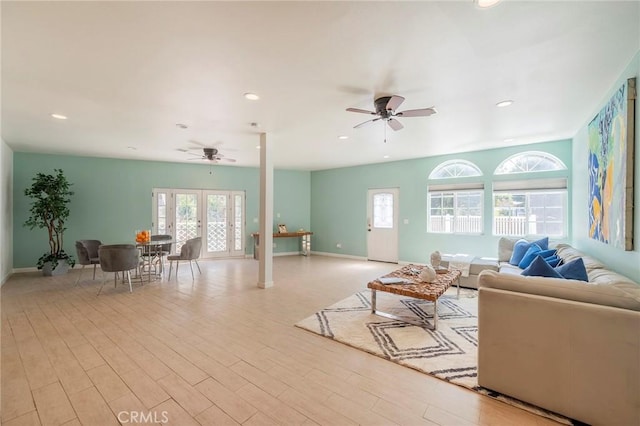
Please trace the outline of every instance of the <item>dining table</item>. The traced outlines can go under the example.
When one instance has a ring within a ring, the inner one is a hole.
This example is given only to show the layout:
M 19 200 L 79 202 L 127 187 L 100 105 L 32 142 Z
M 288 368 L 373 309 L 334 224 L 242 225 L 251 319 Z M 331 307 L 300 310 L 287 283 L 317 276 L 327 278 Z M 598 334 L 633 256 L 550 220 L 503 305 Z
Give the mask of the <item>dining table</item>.
M 170 244 L 175 244 L 177 240 L 171 239 L 166 239 L 162 240 L 152 240 L 144 242 L 136 242 L 136 246 L 140 251 L 142 260 L 141 269 L 142 278 L 146 274 L 149 282 L 162 276 L 164 269 L 164 258 L 167 253 L 162 250 L 163 246 Z

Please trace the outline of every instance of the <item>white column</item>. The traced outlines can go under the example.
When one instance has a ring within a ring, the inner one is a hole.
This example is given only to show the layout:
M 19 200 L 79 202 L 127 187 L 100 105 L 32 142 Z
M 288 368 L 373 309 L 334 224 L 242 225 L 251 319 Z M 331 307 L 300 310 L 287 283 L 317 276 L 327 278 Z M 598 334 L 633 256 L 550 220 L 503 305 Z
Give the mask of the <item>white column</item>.
M 259 253 L 259 276 L 257 286 L 260 288 L 268 288 L 273 286 L 272 268 L 273 266 L 273 163 L 271 153 L 271 144 L 267 142 L 267 137 L 266 133 L 260 133 L 260 179 L 259 232 L 260 236 Z

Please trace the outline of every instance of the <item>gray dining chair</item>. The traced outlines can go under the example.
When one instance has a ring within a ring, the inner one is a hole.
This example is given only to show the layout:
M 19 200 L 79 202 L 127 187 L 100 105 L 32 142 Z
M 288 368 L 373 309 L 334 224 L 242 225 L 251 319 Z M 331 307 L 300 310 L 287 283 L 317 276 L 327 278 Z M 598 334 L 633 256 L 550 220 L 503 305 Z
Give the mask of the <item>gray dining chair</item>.
M 194 260 L 201 274 L 201 270 L 197 261 L 200 256 L 202 245 L 202 237 L 197 237 L 192 239 L 187 240 L 181 247 L 180 254 L 177 254 L 166 256 L 170 266 L 168 279 L 170 280 L 173 261 L 176 261 L 176 278 L 177 280 L 179 261 L 182 260 L 189 261 L 190 267 L 191 267 L 192 279 L 195 279 L 192 264 Z
M 163 273 L 164 271 L 164 261 L 165 257 L 169 255 L 171 252 L 172 241 L 168 243 L 157 246 L 156 245 L 155 254 L 158 258 L 160 268 L 160 272 Z M 156 235 L 151 235 L 150 239 L 153 241 L 170 241 L 174 239 L 171 235 L 163 234 L 154 234 Z
M 130 291 L 132 292 L 131 276 L 130 271 L 139 267 L 140 261 L 140 253 L 134 244 L 117 244 L 115 245 L 102 245 L 99 249 L 99 257 L 101 268 L 103 272 L 103 277 L 102 284 L 97 294 L 99 295 L 106 281 L 105 272 L 115 272 L 115 280 L 114 288 L 117 284 L 117 273 L 122 272 L 124 277 L 126 273 Z M 142 284 L 142 274 L 137 274 L 141 282 Z
M 79 240 L 75 242 L 76 251 L 78 262 L 82 266 L 75 284 L 77 285 L 80 281 L 84 267 L 88 265 L 93 265 L 93 280 L 95 280 L 96 268 L 100 263 L 98 253 L 98 249 L 102 244 L 100 240 Z

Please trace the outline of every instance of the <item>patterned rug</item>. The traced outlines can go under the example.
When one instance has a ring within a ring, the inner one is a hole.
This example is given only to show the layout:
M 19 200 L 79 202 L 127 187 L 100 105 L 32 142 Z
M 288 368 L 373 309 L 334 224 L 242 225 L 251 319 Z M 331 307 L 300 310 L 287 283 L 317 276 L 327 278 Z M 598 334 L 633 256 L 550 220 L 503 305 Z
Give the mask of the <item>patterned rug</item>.
M 439 299 L 438 324 L 436 331 L 371 314 L 370 290 L 357 293 L 297 323 L 296 326 L 444 380 L 473 390 L 534 413 L 565 424 L 573 424 L 567 418 L 478 386 L 477 379 L 477 355 L 478 337 L 477 314 L 477 290 L 460 289 L 460 298 L 456 300 L 456 291 L 452 288 Z M 427 301 L 399 296 L 377 291 L 377 310 L 414 320 L 433 320 L 433 304 Z

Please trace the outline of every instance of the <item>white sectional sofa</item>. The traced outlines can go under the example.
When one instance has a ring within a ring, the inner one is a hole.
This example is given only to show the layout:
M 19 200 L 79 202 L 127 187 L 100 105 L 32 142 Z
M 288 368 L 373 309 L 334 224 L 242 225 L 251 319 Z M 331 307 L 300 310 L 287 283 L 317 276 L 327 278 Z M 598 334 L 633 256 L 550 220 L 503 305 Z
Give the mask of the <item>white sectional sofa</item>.
M 500 243 L 500 271 L 482 271 L 478 277 L 479 295 L 479 323 L 478 378 L 479 385 L 589 424 L 598 425 L 640 425 L 640 285 L 606 268 L 603 264 L 566 244 L 557 245 L 558 254 L 565 263 L 582 256 L 589 278 L 589 282 L 519 275 L 521 270 L 508 264 L 508 247 L 513 242 L 506 239 Z

